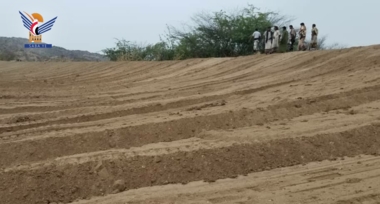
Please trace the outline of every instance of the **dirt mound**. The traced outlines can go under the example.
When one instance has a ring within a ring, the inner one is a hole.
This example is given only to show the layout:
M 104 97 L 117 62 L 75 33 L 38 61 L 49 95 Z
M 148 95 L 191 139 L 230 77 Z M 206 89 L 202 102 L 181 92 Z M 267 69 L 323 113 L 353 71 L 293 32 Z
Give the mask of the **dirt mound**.
M 161 62 L 46 62 L 42 63 L 0 62 L 0 88 L 2 92 L 0 102 L 0 203 L 128 203 L 189 203 L 193 199 L 200 203 L 264 203 L 283 198 L 285 203 L 311 203 L 378 202 L 379 188 L 372 188 L 369 194 L 366 179 L 377 179 L 376 173 L 377 163 L 370 163 L 375 167 L 363 166 L 358 163 L 369 161 L 367 157 L 348 159 L 357 162 L 353 168 L 359 173 L 361 168 L 371 176 L 358 178 L 344 177 L 345 169 L 323 170 L 327 161 L 334 167 L 340 164 L 339 158 L 372 155 L 375 161 L 380 153 L 380 109 L 379 46 L 366 47 L 329 51 L 297 52 L 267 56 L 251 56 L 235 58 L 201 59 Z M 283 190 L 290 189 L 286 195 L 279 193 L 281 188 L 271 189 L 252 178 L 247 186 L 241 176 L 250 177 L 260 174 L 275 186 L 285 185 Z M 299 172 L 306 165 L 310 167 L 304 174 L 314 174 L 307 178 L 308 187 L 303 191 L 290 186 L 301 175 L 293 172 Z M 174 196 L 163 197 L 155 193 L 157 187 L 170 189 Z M 194 183 L 205 181 L 198 193 L 192 190 Z M 235 184 L 227 188 L 220 183 L 227 179 Z M 345 179 L 336 184 L 330 183 L 339 178 Z M 330 173 L 311 173 L 320 169 Z M 171 189 L 170 185 L 178 185 L 182 187 Z M 290 172 L 284 176 L 281 169 Z M 213 185 L 215 190 L 209 193 Z

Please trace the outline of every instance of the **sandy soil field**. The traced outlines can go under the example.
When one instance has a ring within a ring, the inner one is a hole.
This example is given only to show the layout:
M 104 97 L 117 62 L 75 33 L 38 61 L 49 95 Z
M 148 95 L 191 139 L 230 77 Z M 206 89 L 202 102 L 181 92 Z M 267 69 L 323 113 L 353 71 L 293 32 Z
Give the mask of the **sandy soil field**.
M 0 62 L 0 204 L 136 204 L 151 203 L 180 204 L 277 203 L 286 204 L 331 203 L 335 204 L 380 203 L 380 45 L 339 50 L 302 52 L 229 58 L 198 59 L 161 62 Z

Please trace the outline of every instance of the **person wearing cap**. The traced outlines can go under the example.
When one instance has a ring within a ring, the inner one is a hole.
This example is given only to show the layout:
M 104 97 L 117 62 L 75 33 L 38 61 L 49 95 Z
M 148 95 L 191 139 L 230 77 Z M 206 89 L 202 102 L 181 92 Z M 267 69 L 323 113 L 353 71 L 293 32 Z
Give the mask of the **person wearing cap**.
M 265 53 L 267 54 L 271 54 L 272 52 L 272 48 L 273 36 L 273 32 L 271 31 L 271 27 L 268 27 L 266 31 L 264 33 L 264 37 L 265 49 Z
M 317 43 L 318 29 L 316 28 L 316 24 L 314 24 L 312 25 L 311 36 L 310 49 L 313 50 L 317 49 Z
M 280 52 L 286 52 L 287 50 L 287 45 L 289 36 L 286 26 L 283 26 L 280 42 Z
M 300 36 L 298 44 L 298 49 L 299 51 L 303 51 L 306 50 L 305 42 L 306 36 L 306 27 L 304 23 L 299 24 L 301 25 L 299 32 L 299 36 Z
M 289 28 L 290 28 L 289 35 L 289 41 L 288 45 L 289 45 L 288 51 L 293 51 L 294 49 L 294 44 L 296 40 L 296 32 L 292 25 L 290 25 Z

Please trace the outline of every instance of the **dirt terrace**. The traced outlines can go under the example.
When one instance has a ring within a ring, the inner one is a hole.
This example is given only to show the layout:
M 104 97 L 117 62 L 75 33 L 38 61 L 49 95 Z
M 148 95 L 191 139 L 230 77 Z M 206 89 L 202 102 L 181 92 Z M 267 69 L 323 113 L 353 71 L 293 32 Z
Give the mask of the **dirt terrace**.
M 303 52 L 230 58 L 198 59 L 162 62 L 0 62 L 0 204 L 22 204 L 74 203 L 78 204 L 165 203 L 374 203 L 380 202 L 380 136 L 380 45 L 339 50 Z

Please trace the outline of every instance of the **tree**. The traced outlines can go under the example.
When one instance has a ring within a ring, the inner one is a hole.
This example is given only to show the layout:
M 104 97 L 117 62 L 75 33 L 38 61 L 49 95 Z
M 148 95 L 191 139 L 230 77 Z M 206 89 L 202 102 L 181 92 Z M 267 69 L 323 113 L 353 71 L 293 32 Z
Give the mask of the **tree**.
M 143 60 L 154 61 L 195 58 L 222 57 L 233 57 L 253 54 L 253 42 L 249 40 L 253 32 L 257 28 L 262 34 L 269 27 L 277 26 L 280 27 L 289 25 L 294 19 L 294 18 L 275 12 L 262 12 L 255 6 L 248 4 L 248 7 L 232 12 L 221 11 L 208 13 L 203 12 L 197 13 L 192 17 L 190 24 L 183 24 L 181 29 L 166 25 L 167 29 L 164 35 L 164 40 L 160 35 L 160 43 L 144 45 L 130 42 L 129 41 L 116 39 L 116 47 L 104 49 L 103 52 L 111 61 L 125 60 L 132 61 L 138 61 Z M 327 37 L 323 36 L 319 41 L 320 49 L 327 49 L 344 48 L 341 44 L 326 45 L 325 42 Z M 265 46 L 261 46 L 263 50 Z
M 169 33 L 168 38 L 174 41 L 176 45 L 176 56 L 181 59 L 191 58 L 214 57 L 231 57 L 252 54 L 253 50 L 252 42 L 248 40 L 252 33 L 256 28 L 263 33 L 266 29 L 268 27 L 275 25 L 281 26 L 289 23 L 292 19 L 286 16 L 273 12 L 259 12 L 259 9 L 250 4 L 248 7 L 232 13 L 228 13 L 224 11 L 209 13 L 198 13 L 192 17 L 192 22 L 193 26 L 185 25 L 187 29 L 180 30 L 173 27 L 174 26 L 168 27 Z

